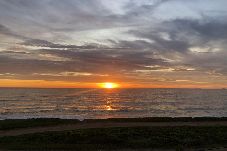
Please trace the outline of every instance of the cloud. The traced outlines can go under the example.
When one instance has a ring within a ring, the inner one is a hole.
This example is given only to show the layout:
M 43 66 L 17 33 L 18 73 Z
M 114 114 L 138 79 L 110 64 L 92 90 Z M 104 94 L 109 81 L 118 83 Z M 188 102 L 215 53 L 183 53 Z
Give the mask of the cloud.
M 227 32 L 226 28 L 227 26 L 227 22 L 224 20 L 222 20 L 222 21 L 210 18 L 205 18 L 201 20 L 179 19 L 177 19 L 169 22 L 169 23 L 174 25 L 179 31 L 177 32 L 187 31 L 188 33 L 195 34 L 207 40 L 215 40 L 226 39 L 227 37 Z
M 29 39 L 21 43 L 19 43 L 20 45 L 31 46 L 41 47 L 54 48 L 58 48 L 73 49 L 94 49 L 98 47 L 96 46 L 91 44 L 89 45 L 85 45 L 81 46 L 75 45 L 61 44 L 57 44 L 50 42 L 46 40 L 34 39 Z
M 12 31 L 8 28 L 5 26 L 1 24 L 0 25 L 0 34 L 3 34 L 7 36 L 11 36 L 16 38 L 23 39 L 26 37 L 19 35 Z
M 97 80 L 105 78 L 100 75 L 107 75 L 113 79 L 136 80 L 141 82 L 168 81 L 182 82 L 187 81 L 197 81 L 198 76 L 204 82 L 210 82 L 204 75 L 208 73 L 211 81 L 221 81 L 226 78 L 227 74 L 226 64 L 227 34 L 227 16 L 224 7 L 225 1 L 216 2 L 206 1 L 191 1 L 183 2 L 176 0 L 118 0 L 114 1 L 100 0 L 68 0 L 63 2 L 62 0 L 20 0 L 16 1 L 8 0 L 0 0 L 0 42 L 2 46 L 0 49 L 0 77 L 5 77 L 25 79 L 30 79 L 65 80 L 85 80 L 92 81 L 92 77 Z M 77 75 L 61 74 L 63 73 L 77 73 Z M 217 78 L 212 79 L 212 76 Z

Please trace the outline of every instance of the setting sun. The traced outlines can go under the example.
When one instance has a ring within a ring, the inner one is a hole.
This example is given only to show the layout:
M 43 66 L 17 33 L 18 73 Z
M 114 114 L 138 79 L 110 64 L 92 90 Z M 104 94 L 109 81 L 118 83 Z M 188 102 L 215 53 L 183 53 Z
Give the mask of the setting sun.
M 119 87 L 119 85 L 115 83 L 105 82 L 107 83 L 102 83 L 101 86 L 103 88 L 109 88 L 107 89 L 115 88 Z

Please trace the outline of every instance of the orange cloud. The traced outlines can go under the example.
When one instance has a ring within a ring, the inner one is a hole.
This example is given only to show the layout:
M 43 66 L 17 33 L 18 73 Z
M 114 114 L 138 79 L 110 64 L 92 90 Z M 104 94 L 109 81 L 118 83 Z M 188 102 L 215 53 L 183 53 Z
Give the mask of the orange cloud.
M 9 79 L 0 79 L 0 87 L 18 87 L 37 88 L 100 88 L 100 83 L 93 83 L 79 82 L 75 82 L 55 81 L 35 80 L 27 80 Z M 130 83 L 119 82 L 120 88 L 227 88 L 227 84 L 212 84 L 207 83 L 199 84 L 193 84 L 181 82 L 181 83 L 135 83 L 130 82 Z

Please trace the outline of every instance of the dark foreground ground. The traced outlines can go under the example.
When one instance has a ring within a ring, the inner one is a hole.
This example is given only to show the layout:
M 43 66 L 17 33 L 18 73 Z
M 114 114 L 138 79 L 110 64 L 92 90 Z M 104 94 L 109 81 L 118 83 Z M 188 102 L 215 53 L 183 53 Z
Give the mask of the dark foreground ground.
M 48 119 L 9 120 L 0 121 L 0 149 L 5 150 L 122 150 L 126 149 L 137 150 L 141 149 L 146 150 L 158 149 L 158 151 L 169 149 L 180 151 L 184 150 L 203 151 L 207 150 L 220 151 L 227 151 L 227 118 L 141 118 L 137 119 L 118 119 L 96 120 L 86 120 L 82 121 L 74 120 Z

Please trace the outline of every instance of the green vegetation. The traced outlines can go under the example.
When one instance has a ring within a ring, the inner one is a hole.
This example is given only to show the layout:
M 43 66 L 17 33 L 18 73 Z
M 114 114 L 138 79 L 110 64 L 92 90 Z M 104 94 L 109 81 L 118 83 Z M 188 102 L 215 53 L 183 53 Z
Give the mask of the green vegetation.
M 176 118 L 166 117 L 149 117 L 145 118 L 120 118 L 100 119 L 85 119 L 84 121 L 80 121 L 76 119 L 64 119 L 50 118 L 26 119 L 18 119 L 0 120 L 0 130 L 6 130 L 20 128 L 34 127 L 43 126 L 50 126 L 64 124 L 86 123 L 99 122 L 183 122 L 202 121 L 227 121 L 227 118 L 225 117 L 220 118 L 210 117 L 198 117 L 194 118 L 190 117 L 180 117 Z
M 119 128 L 108 128 L 88 129 L 84 129 L 68 131 L 54 132 L 50 132 L 31 134 L 24 135 L 18 136 L 9 136 L 0 138 L 0 149 L 24 149 L 28 150 L 33 149 L 63 149 L 86 150 L 113 149 L 132 148 L 132 149 L 145 148 L 175 148 L 206 147 L 215 147 L 222 146 L 227 144 L 227 126 L 195 127 L 186 126 L 184 127 L 141 127 Z

